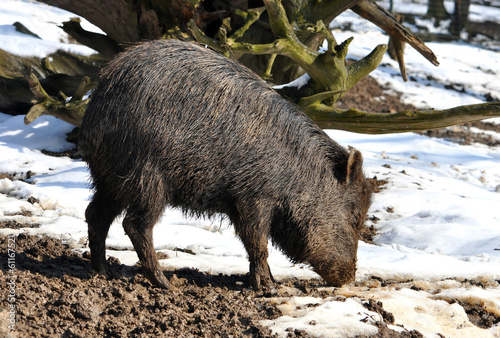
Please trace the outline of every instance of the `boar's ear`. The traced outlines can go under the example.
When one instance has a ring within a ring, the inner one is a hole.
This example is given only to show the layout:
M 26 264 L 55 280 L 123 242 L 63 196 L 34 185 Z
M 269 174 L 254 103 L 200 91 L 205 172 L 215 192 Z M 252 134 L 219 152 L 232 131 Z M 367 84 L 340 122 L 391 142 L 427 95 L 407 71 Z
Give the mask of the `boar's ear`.
M 349 147 L 350 151 L 349 158 L 348 156 L 347 170 L 346 183 L 355 182 L 363 177 L 362 164 L 363 166 L 363 160 L 361 152 L 354 148 Z

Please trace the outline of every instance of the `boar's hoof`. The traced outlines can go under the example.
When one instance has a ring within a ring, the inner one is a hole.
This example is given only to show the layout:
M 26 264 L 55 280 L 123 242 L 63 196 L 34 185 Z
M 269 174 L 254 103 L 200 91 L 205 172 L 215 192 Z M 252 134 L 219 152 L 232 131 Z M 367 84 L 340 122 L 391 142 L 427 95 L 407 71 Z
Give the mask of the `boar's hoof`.
M 264 278 L 260 276 L 256 275 L 251 277 L 251 283 L 252 287 L 256 290 L 264 289 L 266 290 L 270 290 L 274 288 L 274 283 L 272 279 L 268 278 Z
M 251 286 L 256 290 L 264 289 L 266 290 L 270 290 L 274 288 L 276 282 L 271 273 L 269 266 L 267 264 L 267 268 L 255 269 L 251 267 L 250 272 L 250 276 Z
M 104 278 L 108 278 L 110 277 L 109 274 L 104 266 L 98 270 L 93 268 L 92 270 L 91 268 L 90 275 L 91 277 L 102 276 L 106 277 Z
M 162 288 L 167 289 L 171 289 L 173 288 L 171 284 L 168 281 L 164 274 L 159 270 L 145 270 L 144 273 L 146 277 L 153 285 Z

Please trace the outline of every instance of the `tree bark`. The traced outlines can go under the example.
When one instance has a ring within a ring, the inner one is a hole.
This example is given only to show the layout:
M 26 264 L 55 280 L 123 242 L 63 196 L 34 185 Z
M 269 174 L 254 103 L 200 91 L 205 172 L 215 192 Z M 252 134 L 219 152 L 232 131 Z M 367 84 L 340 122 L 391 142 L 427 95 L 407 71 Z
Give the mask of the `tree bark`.
M 73 19 L 63 23 L 62 28 L 67 34 L 73 37 L 76 41 L 93 49 L 98 52 L 102 55 L 107 59 L 111 59 L 115 55 L 121 51 L 122 49 L 118 44 L 106 35 L 86 31 L 81 27 L 79 19 Z
M 426 16 L 434 18 L 438 20 L 441 20 L 450 18 L 450 14 L 447 11 L 444 5 L 444 0 L 428 0 L 428 8 Z
M 461 32 L 468 22 L 469 11 L 471 0 L 455 0 L 455 6 L 454 11 L 452 16 L 452 20 L 450 26 L 450 30 L 449 28 L 451 34 L 460 37 Z
M 77 1 L 71 0 L 36 0 L 46 4 L 67 10 L 85 18 L 104 31 L 109 38 L 119 45 L 125 46 L 131 43 L 139 42 L 144 39 L 157 39 L 169 29 L 179 25 L 183 26 L 192 18 L 197 5 L 202 1 L 200 0 L 151 0 L 147 1 L 137 0 L 81 0 Z
M 141 36 L 138 23 L 138 19 L 132 4 L 126 0 L 81 0 L 77 1 L 71 0 L 36 0 L 46 4 L 66 10 L 85 18 L 92 23 L 104 31 L 108 37 L 118 44 L 135 42 L 140 41 Z

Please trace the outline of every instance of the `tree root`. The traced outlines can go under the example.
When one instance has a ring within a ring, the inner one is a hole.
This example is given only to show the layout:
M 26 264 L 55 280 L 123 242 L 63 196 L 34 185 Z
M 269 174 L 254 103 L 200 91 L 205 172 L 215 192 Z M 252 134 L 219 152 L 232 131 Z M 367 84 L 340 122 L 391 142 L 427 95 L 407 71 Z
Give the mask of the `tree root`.
M 90 81 L 89 77 L 84 77 L 78 88 L 72 97 L 70 99 L 60 92 L 61 100 L 57 100 L 52 97 L 44 90 L 37 77 L 32 73 L 28 79 L 27 78 L 31 90 L 38 101 L 31 108 L 26 115 L 24 120 L 25 124 L 29 124 L 42 115 L 51 115 L 60 119 L 77 127 L 80 127 L 85 111 L 86 107 L 90 99 L 88 98 L 84 99 L 84 96 L 97 84 Z

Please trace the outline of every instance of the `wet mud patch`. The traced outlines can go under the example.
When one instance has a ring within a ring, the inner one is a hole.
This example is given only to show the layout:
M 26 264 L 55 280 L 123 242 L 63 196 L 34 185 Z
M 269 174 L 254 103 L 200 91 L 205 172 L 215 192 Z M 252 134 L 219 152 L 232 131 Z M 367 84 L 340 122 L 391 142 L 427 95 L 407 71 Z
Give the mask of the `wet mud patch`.
M 0 221 L 0 228 L 18 229 L 27 228 L 39 228 L 40 226 L 40 224 L 36 223 L 20 223 L 14 220 L 9 220 L 7 221 Z
M 89 274 L 90 265 L 87 259 L 59 240 L 43 236 L 29 236 L 21 234 L 16 238 L 15 255 L 16 279 L 16 335 L 21 336 L 43 337 L 52 336 L 81 337 L 94 336 L 138 337 L 143 336 L 193 336 L 220 337 L 229 336 L 272 337 L 271 330 L 259 324 L 261 320 L 279 318 L 282 314 L 277 306 L 268 300 L 273 297 L 308 296 L 322 298 L 332 297 L 334 288 L 328 287 L 322 279 L 307 280 L 289 279 L 281 281 L 279 286 L 271 291 L 255 291 L 249 288 L 247 275 L 210 274 L 191 269 L 164 271 L 173 286 L 173 290 L 166 290 L 153 287 L 140 271 L 140 267 L 123 265 L 115 258 L 108 259 L 110 277 Z M 386 327 L 391 323 L 390 316 L 383 308 L 381 303 L 369 301 L 372 310 L 382 314 L 383 321 L 376 324 L 382 334 L 377 337 L 409 337 Z M 1 252 L 0 257 L 0 282 L 6 283 L 9 276 L 9 268 L 7 264 L 7 253 Z M 290 330 L 288 337 L 311 337 L 310 333 L 300 330 Z M 8 236 L 0 236 L 0 246 L 7 247 Z M 9 305 L 7 299 L 1 299 L 0 312 Z
M 21 234 L 16 239 L 15 256 L 16 278 L 16 335 L 37 337 L 54 336 L 86 337 L 91 336 L 192 336 L 270 336 L 270 330 L 259 325 L 259 320 L 276 318 L 281 312 L 257 296 L 254 291 L 243 286 L 246 276 L 230 275 L 212 275 L 189 269 L 166 273 L 175 289 L 171 291 L 153 287 L 140 272 L 140 268 L 122 265 L 116 260 L 111 260 L 110 271 L 112 276 L 108 279 L 102 276 L 89 276 L 90 263 L 59 240 L 41 236 L 28 236 Z M 8 279 L 7 253 L 1 252 L 1 263 L 0 279 L 4 286 Z M 0 236 L 0 246 L 7 247 L 7 236 Z M 3 310 L 8 306 L 7 299 L 2 299 L 0 303 Z

